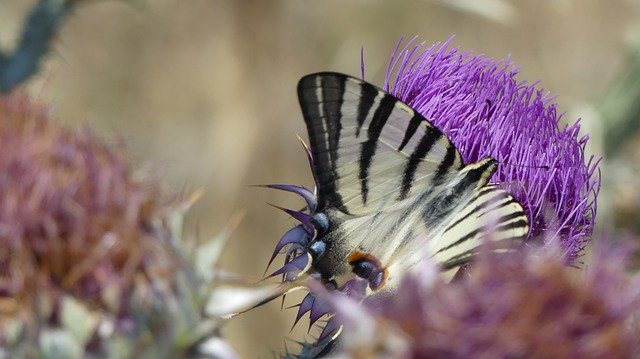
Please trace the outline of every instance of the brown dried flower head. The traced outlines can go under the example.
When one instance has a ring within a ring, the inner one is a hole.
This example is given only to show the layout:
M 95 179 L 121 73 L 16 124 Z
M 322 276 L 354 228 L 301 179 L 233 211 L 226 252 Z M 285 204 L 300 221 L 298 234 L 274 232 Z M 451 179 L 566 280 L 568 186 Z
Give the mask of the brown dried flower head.
M 173 265 L 165 246 L 169 233 L 162 221 L 171 201 L 158 184 L 143 178 L 129 167 L 122 147 L 109 147 L 86 129 L 82 131 L 64 127 L 51 120 L 48 108 L 33 102 L 24 93 L 14 93 L 0 99 L 0 225 L 0 315 L 12 315 L 22 308 L 32 312 L 40 292 L 46 291 L 49 296 L 56 292 L 69 294 L 90 305 L 106 306 L 117 311 L 119 299 L 132 285 L 135 277 L 152 278 L 169 274 Z M 105 292 L 110 292 L 116 303 L 108 303 Z

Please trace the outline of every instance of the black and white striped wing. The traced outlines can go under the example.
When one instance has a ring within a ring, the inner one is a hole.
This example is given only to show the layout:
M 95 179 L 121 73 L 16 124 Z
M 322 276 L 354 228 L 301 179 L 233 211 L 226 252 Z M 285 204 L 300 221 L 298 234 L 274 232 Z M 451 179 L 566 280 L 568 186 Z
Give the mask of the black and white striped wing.
M 352 215 L 339 223 L 339 237 L 333 237 L 332 241 L 348 241 L 347 248 L 372 255 L 387 269 L 391 278 L 403 272 L 425 257 L 433 257 L 446 269 L 453 269 L 469 261 L 483 240 L 488 239 L 510 245 L 526 236 L 529 228 L 523 208 L 509 193 L 497 187 L 486 185 L 495 170 L 496 161 L 489 158 L 470 164 L 463 163 L 459 152 L 443 133 L 407 105 L 374 86 L 352 77 L 334 73 L 319 73 L 306 76 L 299 82 L 298 95 L 308 130 L 314 162 L 313 168 L 318 188 L 318 210 L 335 209 Z
M 495 186 L 485 186 L 473 192 L 471 197 L 460 199 L 460 203 L 450 213 L 434 222 L 435 227 L 428 226 L 423 215 L 423 208 L 419 203 L 411 204 L 406 208 L 344 221 L 341 228 L 351 246 L 378 258 L 390 275 L 389 282 L 395 282 L 399 273 L 403 273 L 423 259 L 431 257 L 445 270 L 454 269 L 468 262 L 476 252 L 478 247 L 487 239 L 492 242 L 496 251 L 511 249 L 520 244 L 522 239 L 526 237 L 529 229 L 527 217 L 521 205 L 507 192 Z
M 528 219 L 522 207 L 508 192 L 493 185 L 489 185 L 482 188 L 464 205 L 447 219 L 445 227 L 435 236 L 437 245 L 434 256 L 445 270 L 455 268 L 467 262 L 474 255 L 477 248 L 481 243 L 483 239 L 490 239 L 494 244 L 495 250 L 506 249 L 525 238 L 529 231 Z
M 345 213 L 360 216 L 391 208 L 410 198 L 447 182 L 451 175 L 464 166 L 459 152 L 443 133 L 405 104 L 376 87 L 353 77 L 335 73 L 318 73 L 303 77 L 298 84 L 298 95 L 308 131 L 318 189 L 318 209 L 335 208 Z

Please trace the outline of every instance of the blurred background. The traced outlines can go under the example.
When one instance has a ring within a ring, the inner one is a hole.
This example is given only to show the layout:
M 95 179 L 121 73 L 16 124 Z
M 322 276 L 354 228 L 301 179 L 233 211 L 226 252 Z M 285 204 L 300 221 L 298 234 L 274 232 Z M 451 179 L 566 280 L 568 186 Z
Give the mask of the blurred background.
M 453 45 L 495 58 L 510 57 L 521 69 L 520 79 L 539 83 L 549 92 L 557 95 L 566 122 L 582 118 L 583 132 L 591 134 L 590 153 L 606 157 L 602 167 L 604 187 L 599 200 L 599 231 L 617 234 L 640 231 L 640 183 L 636 174 L 640 168 L 639 124 L 640 104 L 640 1 L 555 0 L 539 1 L 511 0 L 392 1 L 286 0 L 221 1 L 213 0 L 144 0 L 135 1 L 85 1 L 66 21 L 38 76 L 28 83 L 29 93 L 51 105 L 56 118 L 72 126 L 88 126 L 107 138 L 122 138 L 136 163 L 151 169 L 178 190 L 204 188 L 206 192 L 190 214 L 190 229 L 203 239 L 216 235 L 237 210 L 246 213 L 224 253 L 222 268 L 256 279 L 261 278 L 275 243 L 294 222 L 265 202 L 296 208 L 302 202 L 288 194 L 248 186 L 253 184 L 288 183 L 312 186 L 311 175 L 296 134 L 306 135 L 295 92 L 298 79 L 307 73 L 329 70 L 360 76 L 360 47 L 364 46 L 366 79 L 381 85 L 389 55 L 400 37 L 418 36 L 428 44 L 454 36 Z M 284 350 L 283 337 L 302 339 L 308 326 L 304 320 L 290 333 L 295 309 L 281 311 L 276 301 L 230 321 L 222 332 L 243 358 L 266 357 Z M 19 36 L 22 21 L 36 0 L 1 0 L 0 5 L 0 47 L 9 51 Z M 296 344 L 288 341 L 287 346 L 295 352 Z

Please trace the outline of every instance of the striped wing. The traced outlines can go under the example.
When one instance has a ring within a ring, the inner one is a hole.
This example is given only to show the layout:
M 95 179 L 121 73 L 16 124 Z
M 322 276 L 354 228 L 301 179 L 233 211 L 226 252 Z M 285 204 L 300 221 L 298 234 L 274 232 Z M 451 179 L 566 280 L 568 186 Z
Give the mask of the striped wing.
M 298 95 L 308 130 L 313 158 L 313 167 L 318 193 L 318 212 L 324 212 L 339 220 L 334 232 L 321 239 L 331 241 L 336 253 L 343 253 L 347 258 L 352 251 L 364 252 L 376 258 L 388 272 L 390 281 L 424 258 L 433 256 L 445 270 L 455 268 L 467 262 L 485 238 L 508 244 L 525 237 L 528 231 L 527 218 L 520 204 L 506 191 L 487 184 L 497 166 L 495 159 L 487 158 L 466 165 L 457 150 L 445 135 L 407 105 L 374 86 L 352 77 L 334 73 L 319 73 L 303 77 L 298 86 Z M 351 214 L 345 216 L 333 211 Z
M 436 236 L 437 249 L 434 249 L 434 257 L 442 266 L 444 270 L 453 269 L 468 262 L 475 253 L 476 249 L 485 239 L 492 240 L 498 248 L 508 248 L 518 241 L 524 239 L 529 230 L 528 219 L 521 205 L 506 191 L 495 186 L 484 186 L 473 197 L 446 221 L 446 226 Z
M 298 95 L 308 131 L 311 148 L 314 159 L 314 173 L 318 188 L 318 211 L 328 208 L 335 208 L 345 213 L 359 216 L 379 212 L 393 207 L 449 180 L 454 173 L 464 166 L 460 154 L 446 136 L 423 117 L 405 104 L 378 88 L 353 77 L 335 73 L 318 73 L 303 77 L 298 84 Z
M 393 287 L 401 275 L 423 259 L 431 257 L 446 271 L 457 268 L 470 260 L 484 241 L 491 240 L 495 246 L 494 250 L 506 250 L 518 244 L 527 235 L 529 227 L 527 217 L 519 203 L 507 192 L 494 186 L 485 186 L 480 189 L 472 192 L 472 196 L 464 199 L 447 215 L 434 223 L 436 227 L 430 227 L 422 216 L 424 205 L 416 203 L 404 210 L 400 210 L 344 221 L 341 229 L 349 240 L 349 245 L 361 251 L 372 255 L 379 259 L 388 272 L 389 276 L 387 284 Z

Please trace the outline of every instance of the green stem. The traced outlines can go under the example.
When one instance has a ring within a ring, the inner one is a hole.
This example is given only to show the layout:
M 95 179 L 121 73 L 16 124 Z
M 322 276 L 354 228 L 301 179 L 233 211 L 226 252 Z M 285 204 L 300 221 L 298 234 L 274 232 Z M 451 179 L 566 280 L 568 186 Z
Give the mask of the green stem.
M 36 73 L 42 59 L 49 49 L 55 35 L 76 2 L 72 0 L 40 0 L 33 9 L 25 22 L 21 39 L 11 55 L 0 53 L 0 93 L 8 93 L 16 86 L 24 82 Z
M 640 50 L 637 49 L 629 56 L 628 67 L 603 100 L 599 109 L 601 114 L 605 130 L 604 137 L 605 154 L 609 157 L 615 156 L 619 149 L 633 136 L 635 136 L 640 128 Z

